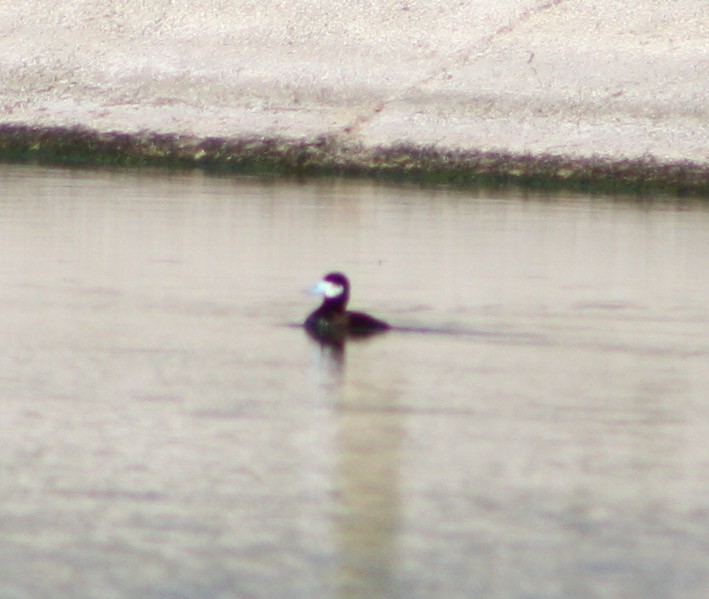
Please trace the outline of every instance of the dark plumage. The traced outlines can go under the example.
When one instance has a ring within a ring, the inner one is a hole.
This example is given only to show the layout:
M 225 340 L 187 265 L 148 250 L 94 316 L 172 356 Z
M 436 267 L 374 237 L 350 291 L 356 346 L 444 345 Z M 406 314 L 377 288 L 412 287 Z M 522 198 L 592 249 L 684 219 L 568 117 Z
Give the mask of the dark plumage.
M 323 296 L 323 301 L 320 307 L 310 314 L 304 322 L 304 327 L 310 335 L 318 339 L 328 341 L 340 341 L 348 337 L 362 337 L 387 330 L 391 327 L 385 322 L 361 312 L 347 311 L 346 307 L 349 299 L 350 283 L 344 274 L 336 272 L 327 274 L 312 291 Z

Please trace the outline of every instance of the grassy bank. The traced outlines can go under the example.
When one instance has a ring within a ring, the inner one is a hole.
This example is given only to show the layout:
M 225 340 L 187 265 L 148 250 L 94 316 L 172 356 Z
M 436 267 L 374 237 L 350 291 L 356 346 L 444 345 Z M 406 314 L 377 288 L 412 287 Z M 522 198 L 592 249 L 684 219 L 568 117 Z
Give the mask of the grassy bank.
M 333 176 L 362 176 L 436 184 L 451 184 L 465 186 L 512 186 L 539 189 L 582 191 L 596 193 L 668 194 L 709 198 L 709 164 L 686 162 L 666 163 L 647 158 L 632 160 L 614 160 L 606 158 L 575 159 L 548 155 L 524 155 L 498 152 L 448 151 L 430 147 L 401 146 L 369 148 L 343 143 L 335 138 L 323 138 L 313 141 L 256 138 L 252 139 L 200 138 L 146 133 L 128 134 L 115 132 L 103 133 L 81 128 L 40 128 L 12 125 L 0 125 L 0 161 L 59 165 L 153 167 L 187 169 L 196 168 L 227 173 L 262 175 Z

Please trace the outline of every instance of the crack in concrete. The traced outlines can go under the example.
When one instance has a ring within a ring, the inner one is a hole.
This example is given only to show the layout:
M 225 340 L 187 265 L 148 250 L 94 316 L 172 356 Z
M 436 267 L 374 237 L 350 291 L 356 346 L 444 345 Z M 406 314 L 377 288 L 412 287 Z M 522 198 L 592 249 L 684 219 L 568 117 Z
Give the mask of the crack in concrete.
M 453 69 L 469 63 L 474 55 L 476 59 L 485 55 L 490 51 L 497 40 L 514 32 L 518 27 L 537 15 L 555 8 L 569 0 L 549 0 L 536 7 L 526 8 L 518 15 L 499 27 L 492 33 L 474 42 L 470 47 L 454 51 L 439 61 L 439 65 L 423 78 L 399 92 L 377 103 L 371 111 L 357 115 L 353 120 L 342 128 L 340 133 L 333 136 L 350 142 L 360 135 L 361 130 L 370 123 L 390 104 L 410 96 L 413 91 L 426 85 L 440 77 L 451 77 L 448 73 Z M 534 57 L 534 53 L 530 54 L 529 63 Z

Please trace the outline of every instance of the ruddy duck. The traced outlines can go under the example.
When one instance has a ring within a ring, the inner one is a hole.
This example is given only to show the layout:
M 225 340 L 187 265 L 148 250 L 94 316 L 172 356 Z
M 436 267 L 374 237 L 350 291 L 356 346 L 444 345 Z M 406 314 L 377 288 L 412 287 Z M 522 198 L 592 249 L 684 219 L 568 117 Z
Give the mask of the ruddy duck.
M 387 323 L 362 312 L 347 311 L 346 307 L 349 299 L 350 284 L 346 276 L 338 271 L 327 275 L 313 288 L 312 292 L 323 296 L 323 301 L 320 307 L 310 314 L 304 322 L 305 329 L 312 336 L 323 341 L 340 341 L 349 336 L 354 337 L 361 337 L 388 330 L 390 327 Z

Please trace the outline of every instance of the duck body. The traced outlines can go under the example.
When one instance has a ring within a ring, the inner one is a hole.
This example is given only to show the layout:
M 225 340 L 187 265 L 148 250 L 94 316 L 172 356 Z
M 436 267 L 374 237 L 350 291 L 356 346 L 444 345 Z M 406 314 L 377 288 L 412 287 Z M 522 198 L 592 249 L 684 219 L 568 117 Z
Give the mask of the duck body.
M 307 331 L 318 338 L 343 338 L 349 336 L 365 336 L 390 329 L 390 325 L 363 312 L 348 311 L 337 313 L 331 313 L 318 309 L 309 315 L 304 324 Z
M 313 292 L 323 296 L 322 305 L 309 315 L 304 322 L 305 329 L 312 336 L 321 340 L 343 340 L 348 337 L 363 337 L 388 330 L 390 326 L 385 322 L 362 312 L 346 310 L 350 288 L 349 281 L 344 274 L 335 272 L 327 275 L 314 287 Z

